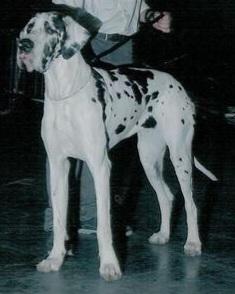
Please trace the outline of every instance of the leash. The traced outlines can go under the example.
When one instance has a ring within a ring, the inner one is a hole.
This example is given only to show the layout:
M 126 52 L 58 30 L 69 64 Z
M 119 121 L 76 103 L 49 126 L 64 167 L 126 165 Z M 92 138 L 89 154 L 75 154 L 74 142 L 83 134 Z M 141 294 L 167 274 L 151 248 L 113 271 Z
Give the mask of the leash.
M 101 58 L 109 54 L 110 53 L 111 53 L 126 43 L 133 38 L 133 34 L 132 36 L 128 36 L 123 40 L 122 41 L 117 43 L 113 46 L 110 48 L 104 51 L 97 55 L 94 52 L 91 46 L 90 41 L 88 45 L 90 47 L 89 50 L 91 49 L 93 52 L 94 56 L 91 60 L 91 63 L 95 63 L 100 61 Z
M 134 38 L 138 33 L 138 32 L 135 33 L 129 36 L 124 36 L 127 38 L 125 38 L 121 41 L 115 44 L 115 45 L 108 49 L 104 51 L 99 54 L 95 54 L 93 48 L 92 50 L 91 42 L 89 42 L 84 50 L 88 50 L 88 51 L 92 57 L 89 61 L 92 64 L 99 62 L 99 63 L 103 63 L 100 59 L 105 56 L 106 56 L 114 51 L 126 43 Z M 155 17 L 155 11 L 151 9 L 148 9 L 145 15 L 145 25 L 151 25 L 156 22 L 163 18 L 164 15 L 161 11 L 159 15 Z M 98 35 L 96 35 L 92 38 L 94 38 Z

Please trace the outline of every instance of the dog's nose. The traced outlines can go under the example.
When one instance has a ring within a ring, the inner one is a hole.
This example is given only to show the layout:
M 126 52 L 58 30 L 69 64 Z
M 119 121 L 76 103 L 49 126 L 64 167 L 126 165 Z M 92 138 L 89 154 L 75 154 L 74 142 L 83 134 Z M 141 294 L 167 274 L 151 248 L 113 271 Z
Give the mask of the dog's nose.
M 25 38 L 20 40 L 19 41 L 18 46 L 21 52 L 22 51 L 27 53 L 31 52 L 34 46 L 34 42 L 31 40 L 27 38 Z

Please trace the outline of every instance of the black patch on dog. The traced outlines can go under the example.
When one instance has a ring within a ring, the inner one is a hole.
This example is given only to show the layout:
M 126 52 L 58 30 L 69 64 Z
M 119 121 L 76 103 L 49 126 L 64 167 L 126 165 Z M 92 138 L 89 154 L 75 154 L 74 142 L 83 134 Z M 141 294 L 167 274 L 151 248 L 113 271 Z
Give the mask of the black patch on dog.
M 152 112 L 153 108 L 154 107 L 150 106 L 148 108 L 148 112 Z
M 118 91 L 117 95 L 118 99 L 121 99 L 121 95 Z
M 130 119 L 132 120 L 134 117 L 135 116 L 131 116 Z
M 173 87 L 172 83 L 170 86 L 169 84 L 169 88 L 173 88 Z
M 182 124 L 185 124 L 185 120 L 183 119 L 181 119 Z
M 64 32 L 65 30 L 65 25 L 62 18 L 62 15 L 56 15 L 52 18 L 53 24 L 57 30 L 61 31 L 59 32 Z
M 182 91 L 182 87 L 180 86 L 178 86 L 178 88 L 181 92 Z
M 46 68 L 46 67 L 48 60 L 46 57 L 43 57 L 42 60 L 42 69 L 45 70 Z
M 42 66 L 43 70 L 45 70 L 47 65 L 47 64 L 51 58 L 52 57 L 52 53 L 51 48 L 49 45 L 50 44 L 45 44 L 43 51 Z
M 153 73 L 151 71 L 147 70 L 141 70 L 125 67 L 120 67 L 119 70 L 119 74 L 124 75 L 125 75 L 128 80 L 128 81 L 132 86 L 133 82 L 137 83 L 141 88 L 144 94 L 146 94 L 148 91 L 148 79 L 153 79 L 154 77 Z
M 130 95 L 125 89 L 124 92 L 127 96 L 128 97 L 130 97 Z
M 32 23 L 29 23 L 26 29 L 26 33 L 29 34 L 30 34 L 35 24 L 35 22 L 30 22 Z
M 145 99 L 146 101 L 146 105 L 148 103 L 151 97 L 150 95 L 146 95 Z
M 115 74 L 115 72 L 110 70 L 111 71 L 107 71 L 107 73 L 108 73 L 110 78 L 113 82 L 118 81 L 118 79 Z
M 96 82 L 97 93 L 98 101 L 101 103 L 103 111 L 103 121 L 105 122 L 106 119 L 105 110 L 106 105 L 104 97 L 105 95 L 105 85 L 104 81 L 102 77 L 97 71 L 93 70 L 92 69 L 92 74 Z
M 185 174 L 189 174 L 190 173 L 186 170 L 184 170 Z
M 79 44 L 75 42 L 76 43 L 71 44 L 70 47 L 66 47 L 64 46 L 63 45 L 62 50 L 61 52 L 64 59 L 70 59 L 74 54 L 80 50 L 80 46 Z
M 124 131 L 126 127 L 124 125 L 120 124 L 121 125 L 118 125 L 117 129 L 115 131 L 116 134 L 119 134 Z
M 43 51 L 44 56 L 45 58 L 50 57 L 50 56 L 52 52 L 51 53 L 51 48 L 49 44 L 45 44 Z
M 126 81 L 125 83 L 127 86 L 131 86 L 131 83 Z
M 55 56 L 53 56 L 55 52 L 55 48 L 57 44 L 57 38 L 52 38 L 49 43 L 45 44 L 43 51 L 42 66 L 43 70 L 45 70 L 47 65 L 52 59 Z
M 93 101 L 91 102 L 97 103 L 96 99 L 94 98 L 90 99 Z
M 181 161 L 183 161 L 181 157 L 180 156 L 179 161 L 183 162 Z
M 102 107 L 103 113 L 103 120 L 105 126 L 106 116 L 105 111 L 106 107 L 105 98 L 104 100 L 105 94 L 105 83 L 101 75 L 96 71 L 92 68 L 92 74 L 96 82 L 97 94 L 98 100 L 100 103 Z M 107 141 L 107 149 L 109 146 L 109 138 L 106 127 L 105 128 L 105 133 Z M 114 114 L 114 118 L 116 115 L 117 114 Z
M 156 119 L 155 121 L 154 117 L 150 116 L 150 117 L 146 119 L 146 120 L 142 125 L 142 127 L 147 128 L 154 128 L 157 124 Z
M 157 98 L 159 94 L 159 91 L 155 91 L 157 92 L 153 92 L 152 95 L 152 100 L 158 99 Z
M 126 119 L 128 118 L 124 117 L 124 121 L 128 120 Z
M 139 104 L 141 104 L 142 100 L 142 95 L 137 85 L 137 84 L 134 83 L 132 86 L 132 89 L 134 93 L 136 102 Z
M 45 32 L 50 35 L 56 34 L 58 32 L 53 28 L 51 27 L 48 21 L 45 21 L 44 26 Z

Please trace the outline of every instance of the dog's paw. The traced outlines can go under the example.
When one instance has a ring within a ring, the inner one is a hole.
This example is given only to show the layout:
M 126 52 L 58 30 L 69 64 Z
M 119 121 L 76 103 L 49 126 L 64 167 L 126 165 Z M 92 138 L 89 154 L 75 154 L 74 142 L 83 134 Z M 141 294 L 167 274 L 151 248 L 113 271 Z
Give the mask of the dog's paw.
M 154 233 L 149 239 L 149 242 L 152 244 L 156 244 L 161 245 L 166 244 L 169 240 L 169 236 L 167 236 L 163 233 L 159 232 L 158 233 Z
M 101 277 L 102 277 L 107 281 L 112 281 L 120 279 L 122 275 L 120 268 L 118 264 L 107 263 L 102 265 L 101 265 L 100 269 L 100 273 Z
M 58 271 L 60 268 L 63 262 L 63 258 L 56 258 L 48 257 L 48 258 L 43 260 L 39 263 L 36 266 L 36 267 L 38 271 L 48 273 L 46 272 Z
M 184 247 L 184 251 L 186 255 L 191 256 L 200 256 L 201 254 L 201 243 L 199 242 L 187 242 Z

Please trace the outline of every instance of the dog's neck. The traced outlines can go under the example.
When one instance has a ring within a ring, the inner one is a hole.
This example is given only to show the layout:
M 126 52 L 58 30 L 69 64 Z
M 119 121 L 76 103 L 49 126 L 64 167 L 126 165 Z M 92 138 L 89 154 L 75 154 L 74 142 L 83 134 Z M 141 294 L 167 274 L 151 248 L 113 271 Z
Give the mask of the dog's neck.
M 61 57 L 57 58 L 51 63 L 49 68 L 44 75 L 45 77 L 45 98 L 53 100 L 60 101 L 67 99 L 78 93 L 81 89 L 85 87 L 89 80 L 91 75 L 91 70 L 88 64 L 86 64 L 83 58 L 79 52 L 71 58 L 67 60 Z

